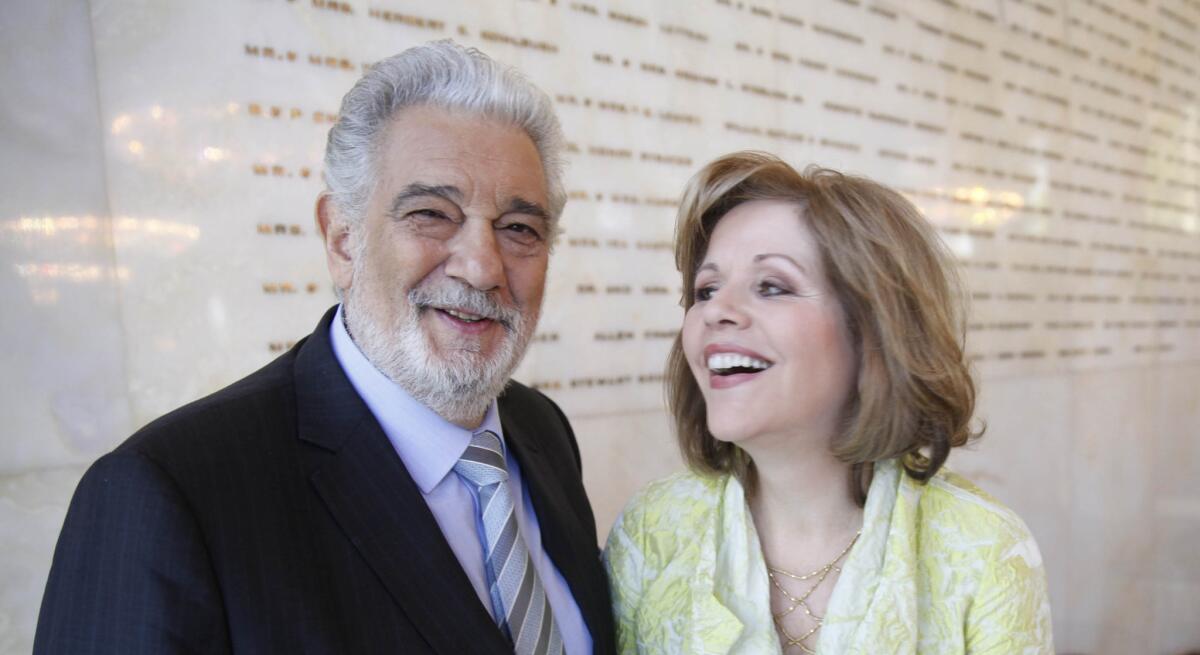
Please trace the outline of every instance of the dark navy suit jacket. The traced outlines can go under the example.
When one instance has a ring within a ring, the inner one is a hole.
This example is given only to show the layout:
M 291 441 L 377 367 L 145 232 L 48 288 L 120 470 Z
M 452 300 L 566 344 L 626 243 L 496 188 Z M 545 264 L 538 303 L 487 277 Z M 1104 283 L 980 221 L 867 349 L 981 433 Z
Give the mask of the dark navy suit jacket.
M 75 493 L 57 546 L 36 632 L 34 653 L 376 653 L 501 654 L 513 652 L 474 591 L 417 488 L 374 417 L 352 387 L 334 357 L 329 339 L 331 309 L 311 336 L 255 374 L 152 422 L 90 468 Z M 579 450 L 566 418 L 547 396 L 513 382 L 498 401 L 505 438 L 517 458 L 541 528 L 543 547 L 567 582 L 592 635 L 595 653 L 615 652 L 608 587 L 599 556 L 593 515 L 581 483 Z

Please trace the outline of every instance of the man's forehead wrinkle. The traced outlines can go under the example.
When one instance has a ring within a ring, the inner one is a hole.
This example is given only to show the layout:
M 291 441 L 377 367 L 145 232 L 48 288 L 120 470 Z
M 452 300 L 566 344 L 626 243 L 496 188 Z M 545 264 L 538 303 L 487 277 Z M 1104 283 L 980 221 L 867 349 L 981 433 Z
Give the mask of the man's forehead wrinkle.
M 391 209 L 393 214 L 402 211 L 402 203 L 443 198 L 468 215 L 485 215 L 495 219 L 504 214 L 518 213 L 549 218 L 550 195 L 540 155 L 527 135 L 520 133 L 521 139 L 513 139 L 512 126 L 488 122 L 455 120 L 455 115 L 430 114 L 421 108 L 410 108 L 401 114 L 390 128 L 380 159 L 381 194 L 385 209 Z M 434 192 L 424 197 L 406 193 L 417 185 L 457 189 L 458 196 Z
M 437 158 L 438 163 L 450 164 L 434 172 L 425 172 L 422 176 L 430 180 L 439 179 L 438 185 L 456 189 L 461 195 L 454 200 L 464 206 L 474 204 L 486 197 L 497 208 L 507 211 L 522 211 L 535 208 L 537 213 L 548 215 L 548 195 L 541 175 L 536 176 L 533 187 L 524 181 L 488 171 L 473 170 L 464 163 L 461 157 Z M 500 158 L 476 157 L 475 162 L 506 161 Z
M 429 143 L 418 137 L 404 147 L 406 157 L 429 163 L 435 163 L 448 162 L 452 164 L 468 159 L 476 161 L 499 163 L 516 162 L 519 158 L 519 153 L 484 153 L 471 148 L 468 144 L 450 143 Z M 543 173 L 539 153 L 538 158 L 538 173 Z
M 435 196 L 448 197 L 452 199 L 461 199 L 464 194 L 463 190 L 455 184 L 443 184 L 427 182 L 418 180 L 409 184 L 400 191 L 397 195 L 409 197 L 420 195 L 431 195 Z

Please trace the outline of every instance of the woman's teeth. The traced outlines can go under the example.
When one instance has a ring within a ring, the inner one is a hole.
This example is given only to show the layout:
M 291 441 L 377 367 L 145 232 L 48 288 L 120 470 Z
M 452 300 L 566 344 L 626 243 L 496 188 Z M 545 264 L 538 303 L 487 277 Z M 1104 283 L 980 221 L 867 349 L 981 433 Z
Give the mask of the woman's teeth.
M 770 362 L 745 355 L 730 353 L 719 353 L 708 356 L 707 367 L 716 374 L 726 374 L 735 369 L 745 369 L 749 371 L 758 371 L 767 369 L 771 366 Z

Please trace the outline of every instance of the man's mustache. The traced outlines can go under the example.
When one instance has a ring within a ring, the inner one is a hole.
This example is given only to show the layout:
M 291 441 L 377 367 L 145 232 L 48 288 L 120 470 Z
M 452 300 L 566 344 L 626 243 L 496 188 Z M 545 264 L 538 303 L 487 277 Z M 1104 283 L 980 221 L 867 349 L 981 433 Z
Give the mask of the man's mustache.
M 422 285 L 409 290 L 408 300 L 419 313 L 431 308 L 460 310 L 499 322 L 508 332 L 516 332 L 523 319 L 521 312 L 517 307 L 508 305 L 498 300 L 494 293 L 484 292 L 461 283 L 450 280 Z

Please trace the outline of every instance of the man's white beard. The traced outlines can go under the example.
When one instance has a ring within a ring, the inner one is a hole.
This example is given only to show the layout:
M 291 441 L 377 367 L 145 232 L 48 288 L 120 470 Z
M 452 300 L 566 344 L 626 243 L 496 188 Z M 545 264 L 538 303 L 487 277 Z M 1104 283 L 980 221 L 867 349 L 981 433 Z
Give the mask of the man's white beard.
M 516 308 L 502 305 L 492 296 L 449 278 L 435 284 L 422 284 L 408 291 L 406 310 L 389 325 L 376 318 L 369 293 L 377 278 L 355 270 L 354 282 L 342 303 L 347 330 L 364 355 L 377 369 L 416 399 L 449 421 L 460 424 L 473 425 L 482 419 L 489 405 L 502 391 L 525 351 L 541 308 L 534 308 L 528 317 Z M 420 323 L 421 315 L 435 310 L 429 306 L 456 308 L 497 321 L 506 331 L 494 356 L 488 357 L 478 352 L 478 344 L 467 340 L 438 355 Z M 399 304 L 403 301 L 384 299 Z

